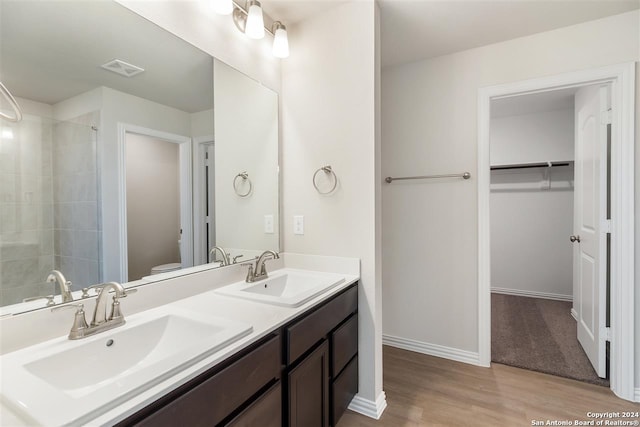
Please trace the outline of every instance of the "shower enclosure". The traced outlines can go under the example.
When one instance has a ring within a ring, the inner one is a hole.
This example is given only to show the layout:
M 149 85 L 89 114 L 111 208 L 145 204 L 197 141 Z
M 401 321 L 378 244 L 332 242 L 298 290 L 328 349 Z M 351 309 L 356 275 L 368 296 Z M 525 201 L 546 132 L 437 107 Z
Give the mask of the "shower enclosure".
M 25 114 L 22 120 L 16 123 L 0 120 L 0 302 L 2 306 L 21 302 L 27 298 L 61 293 L 55 284 L 44 282 L 48 274 L 53 269 L 60 270 L 73 285 L 73 290 L 101 282 L 99 196 L 97 150 L 97 130 L 93 124 L 98 123 L 99 113 L 95 112 L 65 121 L 56 121 L 39 115 Z

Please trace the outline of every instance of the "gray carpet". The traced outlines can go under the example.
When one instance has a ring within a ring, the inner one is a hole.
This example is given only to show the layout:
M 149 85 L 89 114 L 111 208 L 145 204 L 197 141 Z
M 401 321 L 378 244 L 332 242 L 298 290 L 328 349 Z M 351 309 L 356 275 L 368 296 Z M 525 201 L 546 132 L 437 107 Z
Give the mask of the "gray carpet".
M 492 310 L 492 340 L 491 345 L 493 362 L 532 370 L 604 386 L 608 386 L 609 382 L 597 376 L 576 337 L 576 322 L 570 314 L 572 304 L 568 302 L 509 295 L 491 294 Z

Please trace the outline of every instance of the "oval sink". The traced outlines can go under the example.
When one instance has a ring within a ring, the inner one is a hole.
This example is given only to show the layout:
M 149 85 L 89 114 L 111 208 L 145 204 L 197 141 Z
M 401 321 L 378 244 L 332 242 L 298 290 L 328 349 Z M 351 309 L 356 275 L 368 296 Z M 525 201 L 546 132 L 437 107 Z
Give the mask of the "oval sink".
M 321 272 L 313 272 L 290 269 L 284 269 L 273 272 L 267 279 L 252 283 L 240 282 L 217 289 L 217 293 L 270 304 L 291 307 L 298 307 L 318 295 L 344 282 L 345 278 L 341 275 Z
M 60 425 L 72 422 L 82 424 L 210 355 L 251 332 L 253 326 L 242 323 L 165 307 L 132 316 L 124 326 L 78 341 L 58 339 L 2 356 L 2 397 L 17 410 L 26 410 L 30 416 L 47 425 Z M 60 407 L 71 409 L 59 412 Z

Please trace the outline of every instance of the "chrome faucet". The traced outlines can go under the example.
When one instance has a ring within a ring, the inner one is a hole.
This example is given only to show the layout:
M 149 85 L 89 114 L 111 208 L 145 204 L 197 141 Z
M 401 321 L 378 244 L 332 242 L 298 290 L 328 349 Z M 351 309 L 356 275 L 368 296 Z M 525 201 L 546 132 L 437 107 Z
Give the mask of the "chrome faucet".
M 90 327 L 97 327 L 109 321 L 117 320 L 121 320 L 121 323 L 124 323 L 124 319 L 121 314 L 119 306 L 119 298 L 125 297 L 126 293 L 122 285 L 116 282 L 107 282 L 99 290 L 98 296 L 96 299 L 96 303 L 92 320 Z M 114 289 L 115 293 L 113 299 L 111 316 L 107 319 L 106 312 L 106 305 L 110 289 Z
M 209 255 L 209 262 L 213 262 L 213 257 L 216 251 L 216 250 L 220 252 L 222 256 L 222 266 L 227 266 L 231 264 L 229 256 L 230 255 L 226 253 L 224 249 L 218 246 L 215 246 L 210 250 Z
M 265 261 L 269 256 L 273 259 L 279 259 L 279 255 L 275 252 L 270 250 L 266 250 L 257 259 L 255 265 L 255 269 L 249 262 L 249 269 L 247 273 L 246 282 L 250 283 L 259 280 L 267 278 L 268 276 L 266 269 Z
M 46 282 L 53 283 L 58 283 L 62 297 L 62 303 L 73 301 L 71 290 L 71 282 L 66 280 L 64 276 L 60 271 L 56 270 L 52 270 L 46 278 Z
M 99 291 L 91 323 L 87 325 L 84 309 L 84 305 L 80 303 L 61 306 L 53 308 L 52 311 L 56 311 L 64 309 L 76 308 L 74 322 L 68 337 L 72 340 L 84 338 L 103 331 L 109 330 L 124 324 L 125 320 L 120 310 L 120 304 L 119 299 L 128 296 L 126 295 L 137 291 L 134 289 L 127 291 L 118 283 L 114 282 L 110 282 L 92 287 Z M 107 318 L 106 309 L 107 299 L 111 290 L 114 291 L 112 306 L 110 315 Z

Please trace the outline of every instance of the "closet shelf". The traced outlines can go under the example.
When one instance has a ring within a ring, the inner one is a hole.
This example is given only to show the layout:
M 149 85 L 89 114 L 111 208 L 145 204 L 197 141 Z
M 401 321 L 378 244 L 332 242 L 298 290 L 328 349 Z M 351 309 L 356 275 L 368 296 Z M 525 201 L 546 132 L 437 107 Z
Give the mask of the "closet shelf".
M 507 164 L 493 165 L 489 168 L 492 170 L 507 170 L 516 169 L 539 168 L 546 168 L 566 166 L 573 166 L 574 162 L 572 159 L 567 161 L 539 162 L 526 163 L 512 164 Z

